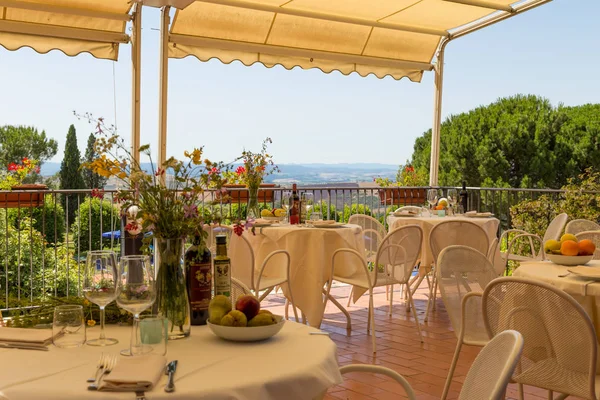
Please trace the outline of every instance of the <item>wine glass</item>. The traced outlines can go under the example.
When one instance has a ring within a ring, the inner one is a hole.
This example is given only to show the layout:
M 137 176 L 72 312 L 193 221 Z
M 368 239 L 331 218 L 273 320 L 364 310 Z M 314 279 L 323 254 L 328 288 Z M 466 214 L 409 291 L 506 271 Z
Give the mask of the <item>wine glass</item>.
M 456 188 L 449 188 L 447 194 L 447 198 L 453 214 L 454 214 L 455 210 L 455 206 L 457 202 L 458 197 L 457 190 Z
M 305 224 L 309 217 L 309 213 L 311 210 L 313 206 L 313 193 L 303 192 L 301 196 L 301 203 L 304 208 L 305 212 L 305 219 L 304 217 Z
M 118 306 L 134 314 L 131 340 L 129 349 L 121 351 L 121 355 L 136 355 L 144 353 L 144 349 L 139 340 L 139 314 L 143 311 L 151 307 L 156 299 L 156 289 L 154 275 L 154 270 L 150 262 L 149 256 L 141 255 L 130 255 L 121 257 L 121 275 L 119 281 L 120 292 L 116 299 Z
M 427 193 L 427 200 L 430 206 L 430 209 L 433 209 L 434 205 L 437 204 L 438 198 L 438 189 L 429 189 Z
M 287 190 L 282 192 L 282 196 L 281 203 L 282 207 L 286 210 L 285 222 L 288 223 L 289 221 L 289 212 L 292 194 L 291 191 Z
M 108 346 L 118 343 L 117 339 L 105 337 L 105 307 L 115 299 L 119 293 L 119 287 L 118 283 L 119 275 L 118 266 L 115 253 L 111 251 L 100 250 L 102 251 L 89 251 L 87 255 L 85 271 L 84 284 L 83 292 L 86 299 L 100 307 L 100 323 L 101 329 L 99 338 L 87 341 L 87 345 L 98 346 Z

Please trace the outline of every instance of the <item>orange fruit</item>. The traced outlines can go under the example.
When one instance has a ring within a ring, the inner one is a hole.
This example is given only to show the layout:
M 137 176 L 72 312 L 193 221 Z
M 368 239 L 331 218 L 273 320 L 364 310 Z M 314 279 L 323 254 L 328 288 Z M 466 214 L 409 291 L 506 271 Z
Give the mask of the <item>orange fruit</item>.
M 435 208 L 435 210 L 442 210 L 444 209 L 443 205 L 437 205 Z
M 560 250 L 561 250 L 561 254 L 567 256 L 577 256 L 579 253 L 579 247 L 577 242 L 570 240 L 566 240 L 562 242 Z
M 585 240 L 581 240 L 578 244 L 579 250 L 579 255 L 593 255 L 595 251 L 595 245 L 592 241 L 588 239 L 583 239 Z

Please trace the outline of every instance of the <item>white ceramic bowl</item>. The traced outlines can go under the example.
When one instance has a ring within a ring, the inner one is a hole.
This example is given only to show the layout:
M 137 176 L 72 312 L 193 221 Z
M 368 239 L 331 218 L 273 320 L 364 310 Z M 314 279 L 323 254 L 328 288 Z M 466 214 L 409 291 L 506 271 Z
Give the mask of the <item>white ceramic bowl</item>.
M 282 221 L 286 218 L 284 217 L 260 217 L 263 219 L 267 221 Z
M 235 327 L 216 325 L 207 322 L 207 324 L 213 333 L 220 338 L 227 340 L 239 342 L 250 342 L 264 340 L 276 335 L 282 328 L 285 322 L 285 320 L 280 316 L 274 316 L 279 322 L 273 325 L 254 327 Z
M 587 263 L 593 259 L 593 255 L 577 256 L 570 256 L 551 254 L 545 254 L 546 258 L 558 265 L 571 266 L 583 265 Z

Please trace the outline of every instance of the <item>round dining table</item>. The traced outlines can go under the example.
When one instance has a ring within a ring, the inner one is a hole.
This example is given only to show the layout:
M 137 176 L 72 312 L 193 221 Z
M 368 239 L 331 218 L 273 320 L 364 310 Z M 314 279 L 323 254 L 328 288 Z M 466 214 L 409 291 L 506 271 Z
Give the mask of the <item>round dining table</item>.
M 437 215 L 429 216 L 395 216 L 392 214 L 388 216 L 387 221 L 389 228 L 389 232 L 402 226 L 415 224 L 420 226 L 423 230 L 423 240 L 421 250 L 421 265 L 428 267 L 435 261 L 429 243 L 429 239 L 430 233 L 434 226 L 442 222 L 451 221 L 463 221 L 467 220 L 476 224 L 484 230 L 488 238 L 490 245 L 497 236 L 498 229 L 500 221 L 496 218 L 492 217 L 469 217 L 461 215 L 438 217 Z
M 320 330 L 286 320 L 282 329 L 276 336 L 261 342 L 228 342 L 214 335 L 207 326 L 193 326 L 190 338 L 168 341 L 166 361 L 179 360 L 174 381 L 176 391 L 169 393 L 163 391 L 168 378 L 164 374 L 154 388 L 144 393 L 147 400 L 163 399 L 182 400 L 272 400 L 279 399 L 302 400 L 320 399 L 329 387 L 342 382 L 338 367 L 335 343 L 325 334 L 312 334 Z M 81 347 L 66 349 L 49 345 L 49 351 L 10 349 L 0 349 L 0 400 L 29 400 L 33 399 L 56 400 L 72 399 L 107 400 L 136 400 L 135 392 L 88 391 L 86 379 L 93 375 L 101 353 L 116 355 L 117 360 L 127 358 L 119 355 L 119 351 L 128 346 L 131 330 L 129 326 L 107 326 L 106 334 L 119 340 L 119 344 L 108 347 L 94 347 L 85 345 Z M 99 328 L 95 327 L 87 330 L 88 339 L 99 336 Z
M 323 297 L 323 288 L 325 283 L 330 280 L 332 273 L 332 257 L 336 250 L 343 248 L 349 248 L 364 254 L 365 244 L 361 227 L 353 224 L 339 224 L 323 227 L 315 227 L 303 225 L 276 224 L 270 226 L 256 227 L 253 232 L 246 230 L 243 234 L 252 248 L 255 271 L 259 270 L 266 257 L 275 250 L 286 250 L 290 256 L 290 282 L 294 303 L 303 313 L 312 327 L 319 327 L 323 318 L 325 303 Z M 232 277 L 240 277 L 243 282 L 250 279 L 245 273 L 251 270 L 251 257 L 242 240 L 233 234 L 230 243 L 229 254 L 231 259 Z M 363 267 L 360 259 L 344 253 L 340 262 L 336 262 L 335 274 L 341 276 L 350 276 Z M 284 293 L 289 299 L 287 285 L 282 285 Z M 267 267 L 264 274 L 268 276 L 270 271 Z

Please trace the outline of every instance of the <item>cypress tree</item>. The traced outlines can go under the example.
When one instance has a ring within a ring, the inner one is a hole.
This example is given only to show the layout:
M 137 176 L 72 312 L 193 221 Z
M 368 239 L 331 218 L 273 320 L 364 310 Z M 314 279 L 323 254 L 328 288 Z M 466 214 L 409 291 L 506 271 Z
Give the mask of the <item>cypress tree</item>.
M 80 168 L 80 160 L 81 156 L 77 144 L 77 139 L 75 127 L 71 125 L 68 132 L 65 145 L 65 150 L 60 172 L 60 189 L 83 189 L 85 186 Z M 73 222 L 77 206 L 77 195 L 62 195 L 62 201 L 63 207 L 67 214 L 69 223 Z M 68 208 L 67 205 L 67 198 L 68 200 Z
M 86 188 L 91 189 L 97 188 L 102 189 L 106 184 L 107 178 L 101 176 L 88 169 L 84 169 L 82 172 L 85 185 Z M 83 162 L 91 163 L 96 157 L 96 153 L 94 147 L 96 138 L 92 132 L 88 138 L 87 146 Z

